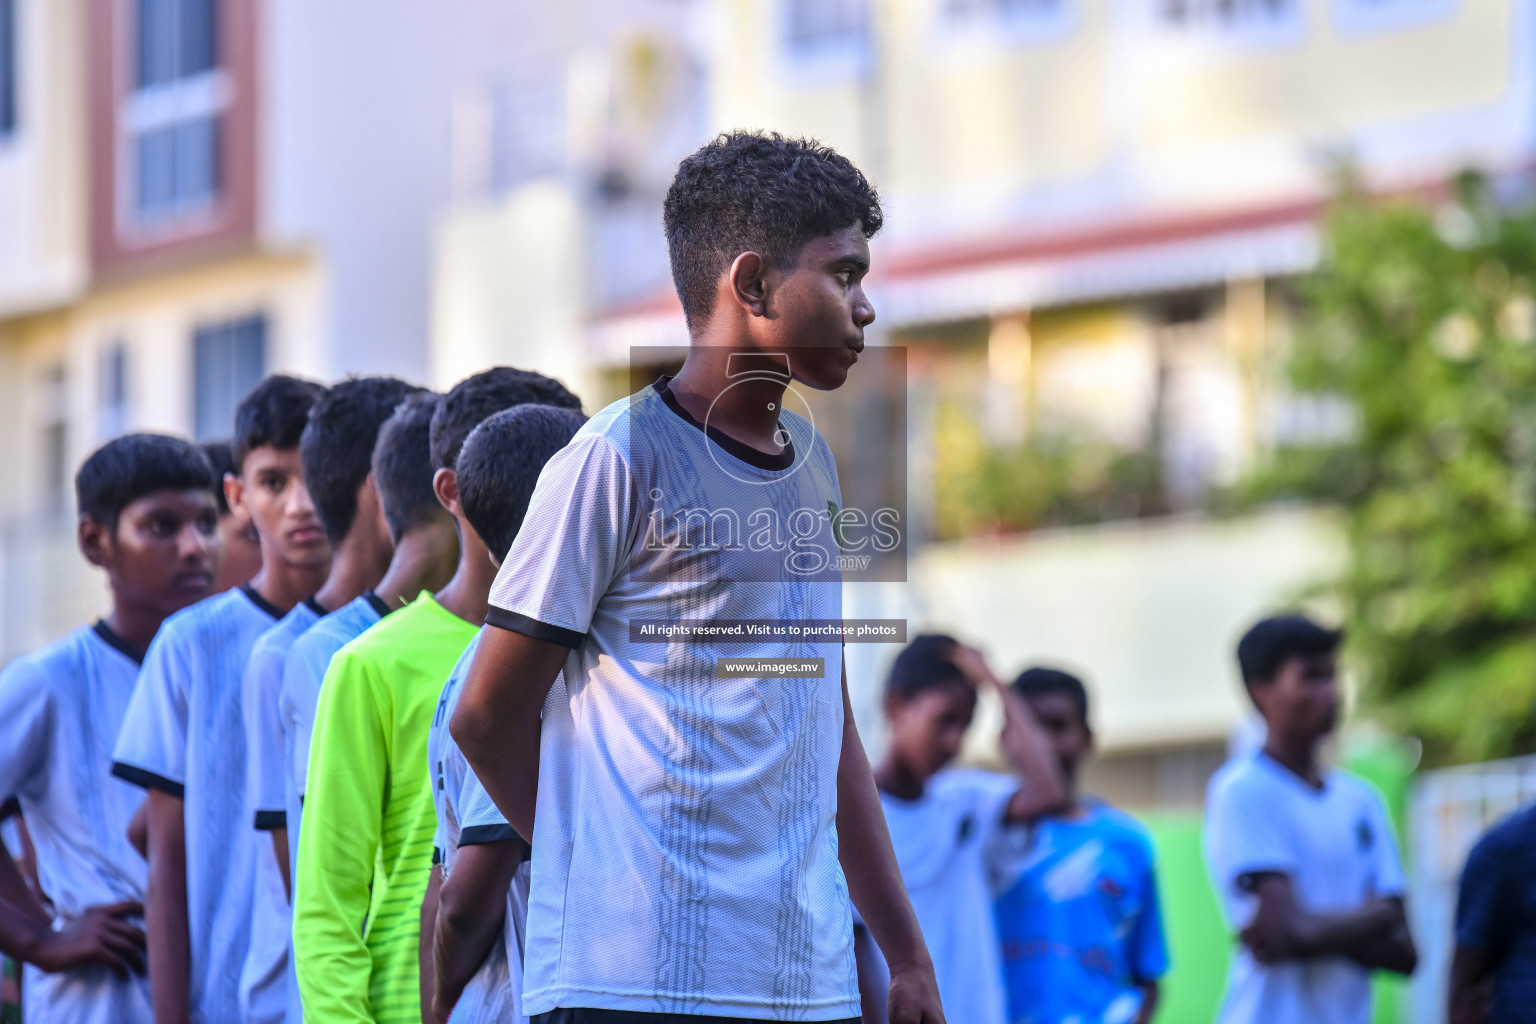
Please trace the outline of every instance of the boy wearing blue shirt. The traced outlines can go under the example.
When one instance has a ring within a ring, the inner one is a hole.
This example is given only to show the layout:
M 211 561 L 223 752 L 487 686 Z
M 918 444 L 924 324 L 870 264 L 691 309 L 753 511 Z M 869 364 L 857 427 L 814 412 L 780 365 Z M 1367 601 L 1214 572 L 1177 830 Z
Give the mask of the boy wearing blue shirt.
M 1080 796 L 1077 789 L 1078 768 L 1093 746 L 1087 690 L 1077 677 L 1055 669 L 1035 667 L 1022 672 L 1013 685 L 1053 744 L 1068 791 L 1067 807 L 1039 819 L 1027 833 L 1015 833 L 998 867 L 1005 888 L 995 905 L 1007 992 L 1009 1024 L 1148 1024 L 1158 1000 L 1158 981 L 1168 967 L 1150 839 L 1134 819 L 1095 799 Z

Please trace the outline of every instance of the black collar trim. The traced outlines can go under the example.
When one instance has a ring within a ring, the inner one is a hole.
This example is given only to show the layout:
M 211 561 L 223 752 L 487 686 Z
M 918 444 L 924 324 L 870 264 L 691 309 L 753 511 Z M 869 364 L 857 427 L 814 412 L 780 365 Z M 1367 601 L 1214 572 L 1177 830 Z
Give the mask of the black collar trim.
M 391 613 L 393 609 L 373 590 L 368 590 L 362 595 L 382 619 Z
M 776 455 L 765 453 L 731 437 L 717 428 L 700 423 L 680 404 L 669 388 L 669 378 L 663 375 L 652 386 L 667 407 L 687 423 L 705 433 L 708 439 L 735 458 L 753 467 L 769 471 L 784 471 L 794 464 L 795 452 L 792 441 L 788 442 L 780 453 Z
M 105 643 L 142 667 L 145 652 L 137 650 L 124 639 L 109 627 L 103 619 L 99 619 L 92 628 L 96 635 Z
M 318 617 L 323 617 L 329 613 L 313 596 L 304 598 L 303 603 Z
M 283 618 L 283 613 L 259 594 L 250 584 L 246 583 L 240 586 L 240 590 L 252 604 L 275 620 Z

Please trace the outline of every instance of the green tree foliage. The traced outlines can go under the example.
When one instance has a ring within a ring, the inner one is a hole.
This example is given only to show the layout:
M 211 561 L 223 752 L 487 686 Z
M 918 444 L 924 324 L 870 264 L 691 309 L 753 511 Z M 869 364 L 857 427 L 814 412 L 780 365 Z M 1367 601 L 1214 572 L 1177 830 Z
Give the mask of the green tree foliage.
M 1344 396 L 1357 412 L 1357 428 L 1347 442 L 1332 450 L 1290 454 L 1289 463 L 1342 503 L 1347 512 L 1349 564 L 1339 584 L 1350 627 L 1350 653 L 1372 707 L 1395 725 L 1421 737 L 1434 762 L 1482 760 L 1536 749 L 1533 708 L 1536 704 L 1536 210 L 1497 203 L 1483 182 L 1469 175 L 1459 183 L 1456 202 L 1371 201 L 1348 189 L 1328 217 L 1325 266 L 1303 285 L 1304 308 L 1289 369 L 1297 389 Z

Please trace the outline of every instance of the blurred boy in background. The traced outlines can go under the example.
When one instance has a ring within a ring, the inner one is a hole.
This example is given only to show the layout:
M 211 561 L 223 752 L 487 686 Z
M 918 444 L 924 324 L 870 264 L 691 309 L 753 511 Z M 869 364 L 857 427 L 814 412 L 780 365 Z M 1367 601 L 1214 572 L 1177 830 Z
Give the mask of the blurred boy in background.
M 1002 1024 L 1007 1019 L 1002 967 L 994 918 L 992 873 L 1007 826 L 1028 824 L 1061 806 L 1067 793 L 1048 739 L 1021 698 L 998 683 L 980 654 L 946 635 L 929 634 L 916 637 L 896 658 L 886 682 L 884 707 L 889 727 L 887 751 L 873 773 L 899 865 L 933 962 L 946 1018 L 958 1024 Z M 998 693 L 1005 709 L 1002 747 L 1018 778 L 979 770 L 950 768 L 973 718 L 980 690 Z M 861 928 L 856 944 L 860 956 L 865 1021 L 884 1020 L 884 1000 L 863 985 L 867 978 L 877 987 L 883 983 L 883 964 Z
M 1456 914 L 1456 947 L 1451 971 L 1448 1024 L 1531 1024 L 1536 1021 L 1536 804 L 1515 812 L 1484 835 L 1470 852 L 1461 878 Z
M 521 1010 L 523 940 L 529 887 L 528 844 L 519 838 L 486 793 L 448 732 L 448 722 L 478 643 L 478 636 L 461 656 L 442 691 L 427 744 L 437 822 L 432 886 L 438 896 L 423 903 L 424 912 L 435 908 L 435 920 L 422 918 L 423 962 L 433 962 L 432 985 L 423 984 L 424 1018 L 432 1024 L 453 1020 L 454 1024 L 509 1024 L 527 1019 Z M 566 445 L 587 419 L 577 411 L 542 405 L 524 405 L 493 415 L 474 430 L 464 445 L 457 462 L 460 499 L 466 518 L 488 546 L 493 564 L 499 566 L 521 527 L 538 475 L 549 458 Z
M 370 474 L 371 457 L 378 430 L 413 386 L 393 377 L 360 377 L 337 382 L 311 409 L 298 446 L 304 482 L 332 550 L 331 568 L 320 590 L 302 600 L 254 643 L 241 685 L 247 749 L 246 784 L 254 828 L 268 835 L 273 855 L 258 858 L 251 960 L 258 970 L 274 970 L 285 977 L 287 1017 L 298 1019 L 298 993 L 289 968 L 291 879 L 284 780 L 285 754 L 279 700 L 286 659 L 295 641 L 331 609 L 342 607 L 380 579 L 391 557 L 390 541 Z
M 225 480 L 236 474 L 230 441 L 206 441 L 198 445 L 213 468 L 213 493 L 218 507 L 219 561 L 211 593 L 219 593 L 249 581 L 261 568 L 260 541 L 246 509 L 231 509 L 225 491 Z
M 262 569 L 250 582 L 204 600 L 168 618 L 151 645 L 113 752 L 113 774 L 149 790 L 149 877 L 146 915 L 153 1002 L 157 1021 L 238 1021 L 249 1024 L 281 1020 L 284 1012 L 283 980 L 269 965 L 246 961 L 251 947 L 258 860 L 274 858 L 270 845 L 252 830 L 245 775 L 247 753 L 240 686 L 255 639 L 322 584 L 330 567 L 331 551 L 302 479 L 298 444 L 310 410 L 326 390 L 314 383 L 276 374 L 260 382 L 235 410 L 235 475 L 224 480 L 231 508 L 248 512 L 261 538 Z
M 149 980 L 145 974 L 145 935 L 138 926 L 146 885 L 145 864 L 129 846 L 125 829 L 144 796 L 133 785 L 111 777 L 112 750 L 147 648 L 166 617 L 205 597 L 213 584 L 218 538 L 211 468 L 195 446 L 178 438 L 140 433 L 111 440 L 86 459 L 76 475 L 79 549 L 88 561 L 105 570 L 112 603 L 107 616 L 32 654 L 12 661 L 0 675 L 0 803 L 24 812 L 36 845 L 37 866 L 47 907 L 24 885 L 6 848 L 0 844 L 0 952 L 40 969 L 27 971 L 24 987 L 26 1021 L 65 1021 L 81 1024 L 148 1024 L 152 1017 Z
M 1066 806 L 1011 834 L 998 867 L 1001 892 L 995 906 L 1007 993 L 1009 1024 L 1149 1024 L 1158 1000 L 1158 981 L 1168 967 L 1150 839 L 1136 821 L 1101 802 L 1078 794 L 1078 771 L 1093 747 L 1087 690 L 1080 679 L 1064 671 L 1036 666 L 1021 673 L 1012 685 L 1052 743 L 1067 792 Z
M 293 931 L 298 979 L 307 1018 L 329 1024 L 352 1021 L 415 1023 L 421 1012 L 419 929 L 430 869 L 435 824 L 426 753 L 427 733 L 444 681 L 484 620 L 495 567 L 460 507 L 455 464 L 465 438 L 485 417 L 511 406 L 542 401 L 579 409 L 579 401 L 553 379 L 500 366 L 460 381 L 440 402 L 432 418 L 431 439 L 437 497 L 458 523 L 460 557 L 456 574 L 437 595 L 424 593 L 347 645 L 333 657 L 321 687 L 311 745 L 304 824 L 299 841 Z
M 1403 905 L 1406 887 L 1389 820 L 1378 796 L 1362 782 L 1322 764 L 1319 750 L 1338 722 L 1337 652 L 1343 634 L 1296 615 L 1265 619 L 1251 628 L 1238 645 L 1238 659 L 1246 690 L 1265 721 L 1267 736 L 1262 750 L 1235 758 L 1216 773 L 1208 788 L 1205 841 L 1210 872 L 1229 921 L 1242 941 L 1229 972 L 1220 1024 L 1367 1024 L 1371 1015 L 1370 974 L 1375 969 L 1411 974 L 1418 959 Z

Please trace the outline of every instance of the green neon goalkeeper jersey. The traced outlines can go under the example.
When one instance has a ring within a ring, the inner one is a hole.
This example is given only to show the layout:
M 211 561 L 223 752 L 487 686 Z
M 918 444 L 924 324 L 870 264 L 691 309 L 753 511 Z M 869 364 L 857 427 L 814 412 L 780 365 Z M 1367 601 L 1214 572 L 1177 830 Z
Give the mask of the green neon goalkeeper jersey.
M 430 872 L 435 824 L 426 750 L 431 721 L 445 680 L 477 630 L 426 595 L 382 620 L 334 655 L 322 684 L 311 746 L 307 787 L 294 883 L 293 942 L 296 968 L 306 1019 L 334 1024 L 369 1021 L 381 1024 L 418 1024 L 420 1017 L 418 941 L 420 908 Z

